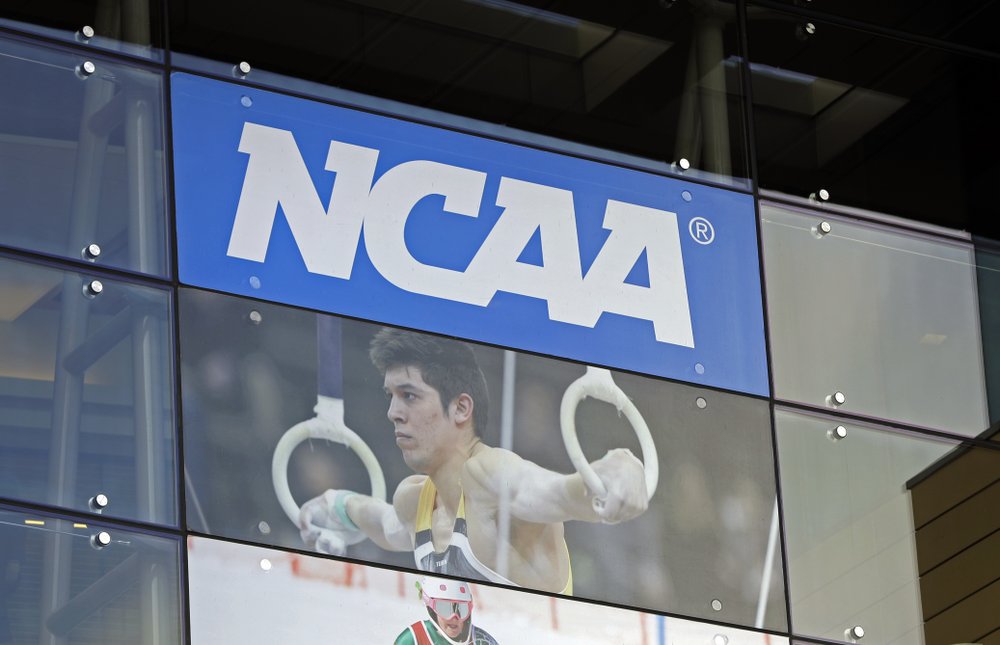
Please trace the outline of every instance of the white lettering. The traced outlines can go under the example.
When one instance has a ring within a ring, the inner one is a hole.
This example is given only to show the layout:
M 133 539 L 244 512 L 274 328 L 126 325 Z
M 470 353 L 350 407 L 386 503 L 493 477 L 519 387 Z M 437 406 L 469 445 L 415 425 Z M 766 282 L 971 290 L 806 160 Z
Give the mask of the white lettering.
M 246 122 L 238 150 L 250 156 L 227 253 L 231 256 L 260 262 L 264 261 L 277 211 L 280 205 L 308 272 L 345 279 L 350 277 L 378 154 L 377 150 L 331 141 L 329 146 L 325 169 L 336 173 L 328 209 L 324 209 L 291 132 Z
M 498 290 L 544 299 L 547 303 L 550 319 L 571 322 L 582 276 L 572 192 L 504 177 L 500 181 L 496 203 L 505 210 L 468 267 L 467 279 L 484 289 L 482 304 L 488 304 Z M 540 233 L 543 267 L 516 261 L 537 229 Z
M 573 194 L 566 190 L 502 176 L 495 204 L 505 209 L 464 272 L 417 261 L 406 244 L 405 231 L 409 215 L 423 198 L 442 195 L 444 213 L 478 218 L 487 177 L 486 173 L 426 160 L 409 161 L 389 169 L 372 185 L 379 151 L 331 140 L 324 169 L 336 174 L 328 205 L 325 209 L 291 132 L 246 122 L 238 150 L 250 156 L 228 248 L 230 256 L 264 263 L 278 207 L 282 210 L 308 272 L 349 280 L 362 233 L 370 261 L 386 280 L 405 291 L 486 307 L 499 291 L 546 300 L 550 319 L 593 328 L 605 312 L 651 321 L 657 341 L 694 347 L 676 213 L 608 199 L 603 225 L 611 233 L 584 277 L 582 273 Z M 539 266 L 517 261 L 537 230 L 541 241 L 543 263 Z M 624 282 L 644 251 L 648 267 L 649 287 Z
M 425 264 L 413 258 L 404 240 L 405 225 L 411 211 L 420 200 L 430 195 L 444 195 L 444 211 L 471 217 L 478 217 L 486 177 L 485 173 L 429 161 L 418 160 L 401 164 L 387 171 L 371 189 L 364 226 L 365 244 L 372 262 L 382 276 L 398 287 L 411 292 L 477 304 L 483 304 L 475 286 L 461 272 Z
M 610 200 L 605 213 L 604 227 L 611 230 L 611 234 L 586 274 L 579 300 L 589 311 L 578 323 L 593 327 L 604 311 L 652 321 L 656 340 L 689 347 L 694 347 L 676 213 Z M 645 287 L 624 283 L 626 278 L 645 249 L 650 287 Z

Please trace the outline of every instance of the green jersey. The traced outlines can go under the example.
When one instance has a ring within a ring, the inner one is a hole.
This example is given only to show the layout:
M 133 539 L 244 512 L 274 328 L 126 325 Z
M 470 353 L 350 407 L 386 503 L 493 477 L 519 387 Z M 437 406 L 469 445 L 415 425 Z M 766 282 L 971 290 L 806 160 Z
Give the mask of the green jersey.
M 413 623 L 399 635 L 394 642 L 394 645 L 454 645 L 459 642 L 449 639 L 430 619 Z M 489 634 L 478 627 L 473 626 L 469 639 L 461 641 L 461 645 L 498 645 L 497 641 Z

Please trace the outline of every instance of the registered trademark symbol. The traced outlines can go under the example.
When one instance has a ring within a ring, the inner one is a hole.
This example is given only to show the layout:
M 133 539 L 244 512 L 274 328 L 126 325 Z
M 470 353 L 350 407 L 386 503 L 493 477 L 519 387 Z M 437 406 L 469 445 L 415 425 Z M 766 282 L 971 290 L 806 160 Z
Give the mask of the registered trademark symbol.
M 703 245 L 711 244 L 714 240 L 715 234 L 714 228 L 708 220 L 702 217 L 695 217 L 690 220 L 689 225 L 689 232 L 694 241 Z

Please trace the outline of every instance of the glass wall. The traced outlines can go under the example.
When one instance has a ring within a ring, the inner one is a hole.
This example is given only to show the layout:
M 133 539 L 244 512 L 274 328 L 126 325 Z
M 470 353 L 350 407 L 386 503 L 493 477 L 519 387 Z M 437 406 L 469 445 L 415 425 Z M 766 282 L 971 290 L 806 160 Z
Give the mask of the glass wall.
M 4 421 L 0 429 L 0 470 L 4 472 L 0 493 L 4 497 L 165 525 L 177 526 L 173 359 L 171 293 L 164 288 L 128 282 L 91 272 L 81 273 L 0 257 L 0 389 L 0 409 Z
M 1000 498 L 1000 451 L 959 444 L 826 415 L 809 414 L 778 407 L 774 417 L 781 470 L 792 623 L 795 633 L 840 641 L 858 624 L 873 641 L 892 643 L 977 641 L 996 625 L 991 617 L 958 625 L 955 615 L 975 614 L 971 607 L 998 596 L 988 588 L 998 570 L 992 562 L 1000 553 L 993 535 L 1000 525 L 995 513 L 989 512 Z
M 824 0 L 554 0 L 293 0 L 275 5 L 175 0 L 44 1 L 0 6 L 0 554 L 0 644 L 280 642 L 329 637 L 365 642 L 456 641 L 713 645 L 775 643 L 929 645 L 1000 642 L 1000 256 L 1000 225 L 994 204 L 1000 64 L 992 2 L 873 3 Z M 393 353 L 415 347 L 435 360 Z
M 531 595 L 496 587 L 437 578 L 364 565 L 195 537 L 188 542 L 192 609 L 192 637 L 194 641 L 256 643 L 296 642 L 335 626 L 340 637 L 361 642 L 413 642 L 404 639 L 423 630 L 439 639 L 441 632 L 457 640 L 464 635 L 456 621 L 432 621 L 428 618 L 427 597 L 439 592 L 442 583 L 465 600 L 458 603 L 468 610 L 477 643 L 514 642 L 521 639 L 560 644 L 642 643 L 655 642 L 755 645 L 788 643 L 788 638 L 560 598 Z M 273 600 L 278 595 L 287 600 L 288 611 L 281 620 L 273 620 Z M 375 605 L 380 609 L 377 617 L 363 618 Z
M 388 342 L 433 347 L 435 352 L 471 350 L 487 388 L 473 398 L 485 416 L 475 422 L 479 445 L 467 459 L 460 482 L 471 543 L 485 566 L 519 586 L 757 627 L 784 628 L 781 558 L 772 539 L 775 498 L 768 405 L 764 401 L 616 372 L 606 373 L 634 404 L 645 432 L 609 405 L 589 398 L 577 407 L 574 433 L 591 463 L 612 464 L 625 448 L 643 460 L 634 462 L 634 475 L 653 483 L 647 509 L 604 518 L 576 512 L 570 504 L 548 498 L 549 482 L 574 481 L 576 468 L 560 417 L 564 393 L 591 368 L 565 362 L 200 291 L 182 289 L 179 302 L 187 482 L 189 487 L 188 524 L 198 532 L 292 548 L 331 551 L 300 534 L 297 506 L 328 491 L 348 490 L 393 501 L 402 523 L 415 526 L 418 543 L 421 510 L 405 510 L 398 501 L 414 483 L 421 492 L 444 481 L 435 464 L 424 464 L 408 441 L 424 441 L 428 420 L 401 412 L 384 388 L 392 388 L 393 370 L 379 371 L 377 353 Z M 524 534 L 546 527 L 564 534 L 563 566 L 549 577 L 528 572 L 519 561 L 545 551 Z M 414 550 L 389 548 L 376 536 L 338 550 L 353 558 L 413 568 Z M 326 381 L 342 379 L 343 422 L 375 457 L 367 461 L 363 447 L 349 451 L 337 444 L 336 422 L 324 412 Z M 467 472 L 498 459 L 530 478 L 523 491 L 509 483 L 499 490 Z M 519 495 L 549 500 L 544 522 L 533 509 L 518 506 Z M 487 540 L 482 522 L 485 507 L 491 521 L 510 527 Z M 303 431 L 312 437 L 295 448 L 295 437 Z M 435 366 L 421 358 L 419 372 L 428 373 Z M 456 359 L 448 359 L 447 369 L 465 369 Z M 451 448 L 432 444 L 438 455 L 450 454 Z M 639 437 L 648 431 L 650 446 Z
M 990 424 L 1000 423 L 1000 244 L 986 240 L 979 240 L 976 253 L 977 273 L 977 283 L 979 291 L 979 303 L 990 417 Z
M 84 0 L 73 2 L 49 1 L 45 2 L 7 3 L 0 10 L 0 25 L 45 37 L 83 44 L 87 46 L 114 51 L 132 56 L 163 60 L 164 33 L 161 2 L 157 0 Z
M 181 542 L 174 536 L 127 529 L 99 521 L 88 521 L 0 505 L 0 561 L 3 565 L 3 593 L 0 597 L 0 643 L 144 643 L 178 644 L 184 642 L 181 560 Z
M 915 36 L 924 36 L 941 39 L 957 44 L 997 52 L 997 44 L 991 33 L 991 26 L 998 17 L 996 5 L 989 0 L 974 0 L 958 4 L 944 0 L 935 0 L 918 3 L 874 3 L 861 1 L 825 0 L 809 0 L 807 4 L 794 0 L 777 0 L 791 10 L 797 6 L 808 6 L 810 10 L 833 17 L 872 24 Z
M 760 206 L 775 394 L 777 398 L 943 430 L 959 435 L 976 436 L 988 426 L 975 255 L 969 241 L 910 232 L 858 219 L 848 219 L 823 211 L 762 202 Z
M 0 184 L 5 206 L 0 243 L 45 254 L 164 277 L 168 275 L 170 257 L 166 213 L 166 172 L 164 134 L 164 85 L 162 73 L 92 53 L 44 47 L 9 38 L 0 38 L 0 71 L 6 83 L 5 99 L 0 107 Z
M 824 189 L 838 203 L 968 230 L 992 211 L 991 187 L 998 173 L 997 161 L 985 142 L 996 140 L 1000 130 L 989 106 L 996 101 L 1000 66 L 994 56 L 973 55 L 901 40 L 808 17 L 751 7 L 748 32 L 760 188 L 805 197 Z
M 630 1 L 609 3 L 477 2 L 457 0 L 439 3 L 375 1 L 325 3 L 293 2 L 245 13 L 239 3 L 170 2 L 170 36 L 182 65 L 345 101 L 368 103 L 363 94 L 396 101 L 408 117 L 440 118 L 442 113 L 470 117 L 482 123 L 460 122 L 460 126 L 482 129 L 506 139 L 525 140 L 564 151 L 567 145 L 581 154 L 667 171 L 673 170 L 723 183 L 747 186 L 748 168 L 741 69 L 742 58 L 735 6 L 727 3 Z M 232 69 L 242 61 L 249 63 L 248 73 Z M 303 29 L 304 15 L 315 28 Z M 350 91 L 331 93 L 328 86 Z M 227 18 L 240 13 L 239 22 Z

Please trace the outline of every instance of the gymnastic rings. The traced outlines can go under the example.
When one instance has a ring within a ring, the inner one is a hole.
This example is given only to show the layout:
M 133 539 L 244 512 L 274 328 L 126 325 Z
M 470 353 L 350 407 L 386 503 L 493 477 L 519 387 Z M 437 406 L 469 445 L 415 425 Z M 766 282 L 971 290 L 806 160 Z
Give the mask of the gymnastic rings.
M 614 381 L 609 370 L 588 366 L 586 373 L 567 387 L 562 399 L 560 411 L 561 430 L 565 447 L 574 466 L 582 477 L 587 487 L 594 495 L 595 509 L 601 508 L 608 491 L 584 455 L 577 436 L 575 421 L 576 408 L 583 399 L 590 397 L 614 405 L 619 412 L 624 414 L 635 432 L 641 448 L 647 494 L 650 499 L 657 488 L 659 469 L 657 451 L 647 424 L 633 403 Z
M 326 413 L 324 420 L 317 417 L 298 423 L 286 431 L 275 448 L 272 460 L 272 477 L 275 493 L 282 508 L 293 524 L 298 525 L 300 508 L 294 499 L 289 488 L 287 472 L 291 454 L 300 443 L 309 439 L 325 439 L 344 445 L 353 451 L 360 459 L 366 468 L 370 479 L 372 497 L 382 500 L 386 500 L 386 488 L 384 476 L 377 458 L 362 438 L 345 425 L 343 419 L 343 401 L 336 399 L 331 401 L 332 414 Z

